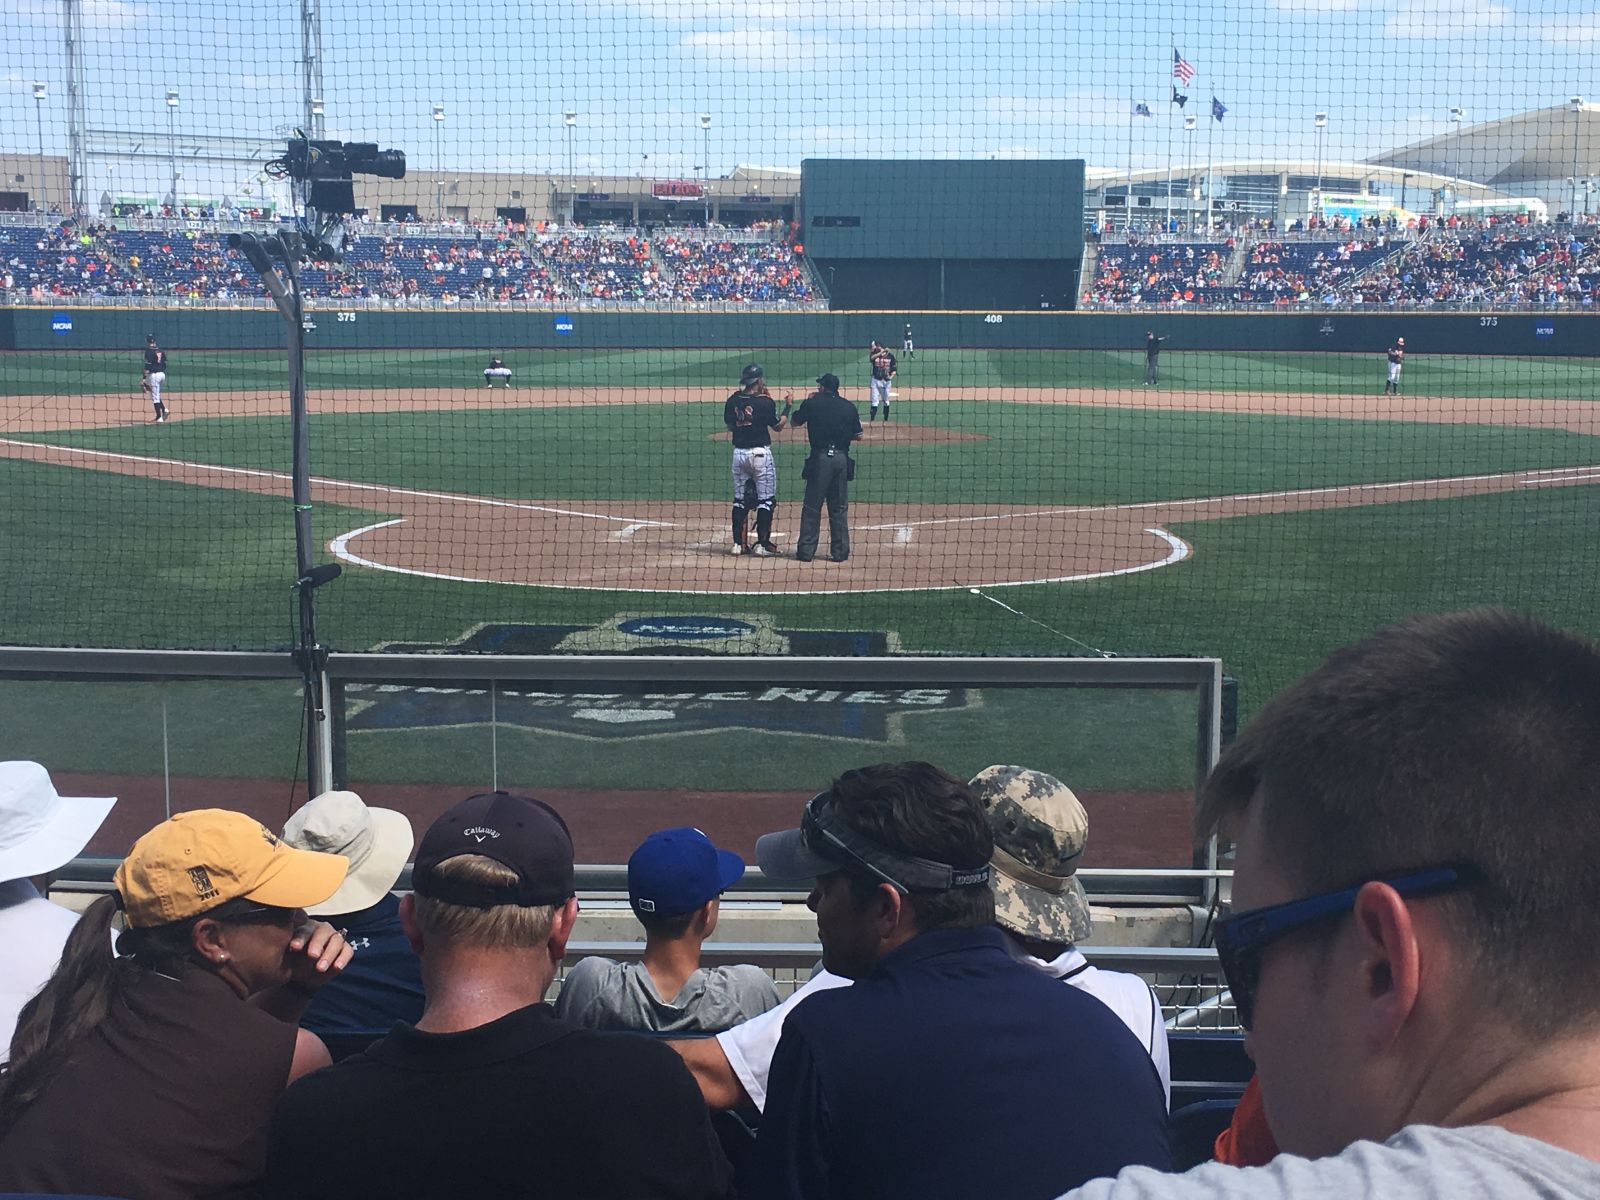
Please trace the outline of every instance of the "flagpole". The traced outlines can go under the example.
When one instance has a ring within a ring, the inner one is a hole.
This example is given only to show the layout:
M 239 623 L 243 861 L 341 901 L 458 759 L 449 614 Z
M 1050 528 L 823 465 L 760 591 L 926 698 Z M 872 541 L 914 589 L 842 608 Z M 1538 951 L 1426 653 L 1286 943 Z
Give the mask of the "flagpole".
M 1171 229 L 1173 170 L 1171 138 L 1172 128 L 1171 124 L 1173 103 L 1169 101 L 1169 118 L 1166 131 L 1166 178 L 1165 219 L 1163 233 L 1170 233 Z
M 1215 112 L 1215 99 L 1213 95 L 1213 109 L 1208 130 L 1206 196 L 1206 231 L 1209 238 L 1213 228 L 1213 164 L 1214 158 L 1213 147 L 1214 128 L 1218 122 Z
M 1137 99 L 1131 99 L 1129 113 L 1128 164 L 1125 206 L 1125 228 L 1127 233 L 1132 233 L 1134 136 Z

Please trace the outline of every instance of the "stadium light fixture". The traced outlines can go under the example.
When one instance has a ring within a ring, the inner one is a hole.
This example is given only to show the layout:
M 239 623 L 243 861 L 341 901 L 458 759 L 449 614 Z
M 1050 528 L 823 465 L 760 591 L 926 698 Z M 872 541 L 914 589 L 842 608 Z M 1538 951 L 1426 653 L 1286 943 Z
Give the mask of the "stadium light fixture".
M 45 180 L 46 176 L 42 122 L 43 103 L 47 97 L 47 86 L 42 82 L 33 82 L 32 87 L 32 94 L 35 101 L 38 140 L 40 195 L 40 210 L 47 210 L 49 206 L 48 191 Z
M 1573 115 L 1573 143 L 1572 174 L 1573 178 L 1571 212 L 1575 217 L 1577 210 L 1577 177 L 1579 173 L 1579 138 L 1581 115 L 1584 103 L 1582 96 L 1574 95 L 1569 100 L 1569 110 Z
M 704 154 L 703 158 L 704 174 L 704 190 L 703 194 L 704 208 L 704 224 L 708 229 L 711 223 L 710 184 L 710 136 L 712 121 L 710 114 L 701 113 L 698 118 L 699 125 L 702 131 L 704 140 Z
M 167 88 L 165 94 L 165 102 L 167 107 L 169 131 L 169 163 L 171 179 L 172 201 L 172 211 L 174 216 L 179 215 L 178 176 L 176 161 L 175 128 L 175 116 L 179 103 L 179 91 L 174 88 Z
M 435 130 L 435 222 L 442 222 L 442 132 L 445 115 L 445 104 L 437 102 L 432 104 L 431 115 Z

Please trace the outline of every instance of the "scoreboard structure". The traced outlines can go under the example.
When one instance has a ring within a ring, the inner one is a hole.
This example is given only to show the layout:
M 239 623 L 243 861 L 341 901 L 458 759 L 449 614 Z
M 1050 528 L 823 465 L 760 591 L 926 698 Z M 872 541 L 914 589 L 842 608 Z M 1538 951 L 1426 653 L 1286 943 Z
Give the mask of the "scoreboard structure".
M 806 159 L 802 164 L 801 194 L 803 242 L 835 309 L 1054 309 L 1074 307 L 1084 249 L 1084 160 L 864 160 Z

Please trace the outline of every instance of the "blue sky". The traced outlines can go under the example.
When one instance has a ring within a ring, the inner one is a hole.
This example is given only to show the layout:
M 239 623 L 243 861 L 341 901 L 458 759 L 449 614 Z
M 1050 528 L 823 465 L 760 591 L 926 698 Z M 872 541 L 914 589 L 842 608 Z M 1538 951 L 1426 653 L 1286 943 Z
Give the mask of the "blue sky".
M 575 0 L 562 3 L 465 0 L 429 5 L 325 0 L 326 98 L 330 134 L 402 147 L 417 168 L 434 165 L 433 101 L 445 103 L 445 167 L 564 170 L 562 108 L 578 110 L 578 169 L 689 177 L 704 157 L 697 113 L 712 115 L 710 167 L 718 175 L 740 162 L 797 167 L 804 156 L 1080 156 L 1099 166 L 1165 163 L 1173 45 L 1198 69 L 1188 112 L 1202 118 L 1194 153 L 1218 158 L 1313 154 L 1312 112 L 1329 112 L 1326 159 L 1360 157 L 1445 130 L 1449 106 L 1462 105 L 1473 122 L 1600 92 L 1600 12 L 1593 0 L 1249 0 L 1161 5 L 1135 0 Z M 90 124 L 166 131 L 165 88 L 180 89 L 179 131 L 267 135 L 299 114 L 297 0 L 86 0 Z M 0 150 L 36 151 L 32 80 L 47 82 L 45 149 L 65 150 L 58 0 L 0 0 Z M 1220 128 L 1205 120 L 1213 92 L 1230 108 Z M 1134 99 L 1149 102 L 1157 119 L 1129 126 Z M 117 190 L 137 190 L 132 168 L 122 167 Z M 1183 134 L 1172 135 L 1182 162 Z

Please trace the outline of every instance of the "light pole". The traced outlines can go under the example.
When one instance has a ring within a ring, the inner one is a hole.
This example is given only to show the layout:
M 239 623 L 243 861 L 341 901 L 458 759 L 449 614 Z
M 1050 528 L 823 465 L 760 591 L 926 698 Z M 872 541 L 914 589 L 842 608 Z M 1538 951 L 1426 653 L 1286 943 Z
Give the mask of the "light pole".
M 1461 126 L 1465 115 L 1464 108 L 1452 106 L 1449 111 L 1449 118 L 1454 126 L 1454 134 L 1452 140 L 1452 150 L 1449 171 L 1452 181 L 1452 211 L 1460 205 L 1460 148 Z
M 433 103 L 431 113 L 435 128 L 435 165 L 436 187 L 435 222 L 442 223 L 442 131 L 445 114 L 445 107 L 443 103 Z
M 1583 109 L 1583 96 L 1574 95 L 1569 100 L 1569 110 L 1573 116 L 1573 140 L 1572 177 L 1573 181 L 1571 211 L 1576 217 L 1577 205 L 1577 185 L 1580 155 L 1579 151 L 1581 114 Z
M 1323 188 L 1323 158 L 1325 134 L 1328 122 L 1328 114 L 1322 110 L 1314 113 L 1314 131 L 1316 143 L 1316 156 L 1315 214 L 1320 220 L 1323 206 L 1322 198 Z
M 36 102 L 36 116 L 38 132 L 39 160 L 40 204 L 41 210 L 47 210 L 49 206 L 48 191 L 45 180 L 45 163 L 42 124 L 42 115 L 43 103 L 47 97 L 47 89 L 45 84 L 40 81 L 32 84 L 33 97 Z
M 703 135 L 704 193 L 704 218 L 706 227 L 710 228 L 711 220 L 710 185 L 710 135 L 712 120 L 709 114 L 701 113 L 698 118 Z
M 1400 204 L 1401 210 L 1406 210 L 1407 206 L 1408 184 L 1413 173 L 1407 172 L 1403 172 L 1402 177 L 1402 192 Z
M 175 130 L 175 114 L 179 104 L 179 92 L 173 88 L 167 88 L 165 95 L 165 102 L 167 106 L 169 130 L 169 155 L 172 186 L 172 211 L 174 216 L 179 215 L 178 178 L 176 163 Z
M 1194 160 L 1192 135 L 1197 129 L 1197 118 L 1193 116 L 1184 116 L 1186 172 L 1191 184 L 1185 189 L 1188 194 L 1187 215 L 1187 227 L 1192 229 L 1194 204 L 1193 165 Z
M 567 223 L 570 225 L 575 223 L 576 194 L 575 189 L 575 134 L 578 113 L 571 109 L 565 109 L 563 115 L 567 157 L 568 206 Z

